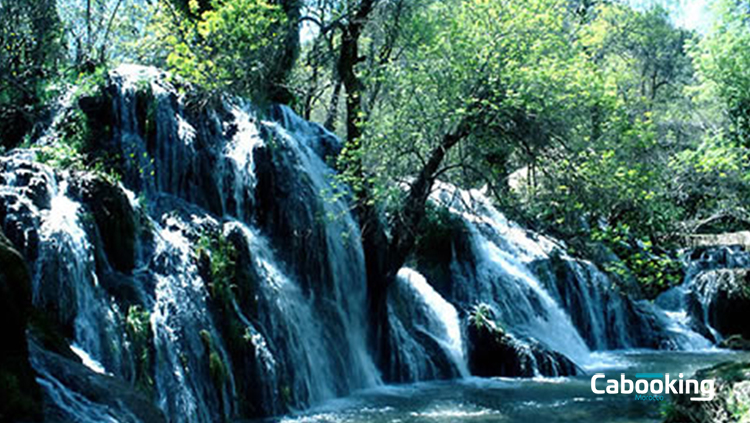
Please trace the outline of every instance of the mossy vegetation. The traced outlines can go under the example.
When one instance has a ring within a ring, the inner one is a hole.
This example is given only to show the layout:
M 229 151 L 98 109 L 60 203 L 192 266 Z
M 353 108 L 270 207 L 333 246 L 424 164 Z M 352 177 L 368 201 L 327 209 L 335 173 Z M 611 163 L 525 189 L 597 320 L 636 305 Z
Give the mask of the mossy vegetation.
M 213 382 L 217 389 L 221 392 L 222 388 L 226 382 L 228 374 L 227 366 L 224 362 L 219 352 L 215 347 L 214 339 L 210 332 L 206 330 L 201 330 L 199 333 L 205 349 L 208 355 L 208 362 L 209 372 Z
M 129 340 L 135 362 L 135 386 L 148 394 L 152 394 L 154 387 L 154 382 L 151 376 L 153 360 L 153 348 L 152 343 L 153 335 L 150 322 L 150 312 L 139 305 L 129 306 L 125 321 L 125 327 L 127 336 Z
M 201 236 L 197 243 L 196 252 L 199 262 L 208 262 L 208 290 L 210 295 L 213 300 L 225 305 L 230 303 L 233 298 L 233 292 L 236 288 L 235 281 L 237 252 L 232 244 L 221 234 L 214 234 L 206 233 Z
M 497 325 L 494 319 L 494 314 L 490 305 L 481 302 L 473 307 L 469 315 L 469 322 L 477 329 L 483 329 L 496 331 L 497 330 L 502 331 Z

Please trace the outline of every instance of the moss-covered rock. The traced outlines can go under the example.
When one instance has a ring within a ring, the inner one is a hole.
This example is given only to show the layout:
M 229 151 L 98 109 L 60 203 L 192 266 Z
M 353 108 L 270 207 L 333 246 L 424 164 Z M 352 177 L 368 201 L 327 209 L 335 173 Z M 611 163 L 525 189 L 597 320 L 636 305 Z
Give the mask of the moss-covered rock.
M 430 203 L 428 203 L 425 217 L 420 224 L 417 233 L 414 258 L 416 262 L 416 267 L 431 283 L 440 294 L 445 297 L 450 297 L 453 290 L 451 285 L 454 281 L 452 265 L 459 263 L 471 270 L 474 266 L 474 258 L 469 231 L 461 218 L 452 214 L 447 208 Z
M 76 192 L 91 211 L 99 231 L 109 262 L 115 270 L 128 274 L 133 268 L 135 263 L 135 246 L 136 226 L 133 209 L 127 196 L 119 187 L 99 177 L 87 175 L 82 175 L 77 181 Z
M 550 350 L 534 340 L 523 341 L 506 332 L 496 323 L 491 309 L 485 305 L 480 305 L 475 307 L 469 318 L 468 337 L 468 360 L 471 373 L 478 376 L 489 377 L 497 376 L 520 377 L 532 377 L 536 375 L 535 370 L 546 376 L 569 376 L 582 373 L 580 369 L 569 359 L 559 352 Z
M 665 411 L 665 423 L 726 423 L 733 422 L 746 423 L 750 422 L 750 362 L 726 362 L 697 372 L 696 376 L 697 380 L 715 379 L 716 398 L 711 401 L 692 401 L 688 399 L 695 394 L 671 395 L 671 402 Z
M 124 423 L 162 423 L 166 422 L 163 412 L 145 395 L 120 379 L 106 375 L 96 373 L 79 362 L 42 349 L 32 341 L 31 345 L 32 359 L 36 368 L 41 369 L 62 383 L 70 393 L 80 401 L 102 406 L 112 421 L 120 421 Z M 72 417 L 67 410 L 61 410 L 56 402 L 46 397 L 43 409 L 46 422 L 64 422 L 73 421 Z
M 741 350 L 750 351 L 750 342 L 746 339 L 739 335 L 733 335 L 723 340 L 718 344 L 722 348 L 726 348 L 734 350 Z
M 0 340 L 0 399 L 0 421 L 13 421 L 21 419 L 34 419 L 40 417 L 39 410 L 40 394 L 33 371 L 29 363 L 26 328 L 31 308 L 31 282 L 29 272 L 21 255 L 16 251 L 2 232 L 0 232 Z

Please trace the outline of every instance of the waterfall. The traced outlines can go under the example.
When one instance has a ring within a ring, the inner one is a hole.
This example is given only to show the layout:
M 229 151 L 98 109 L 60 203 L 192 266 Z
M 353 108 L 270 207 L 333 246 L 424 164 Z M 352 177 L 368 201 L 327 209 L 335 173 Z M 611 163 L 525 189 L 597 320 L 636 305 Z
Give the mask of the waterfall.
M 548 348 L 562 353 L 582 367 L 596 364 L 590 353 L 596 350 L 642 348 L 706 349 L 712 344 L 693 329 L 684 325 L 680 317 L 644 300 L 632 300 L 613 284 L 609 277 L 590 262 L 569 257 L 563 244 L 542 235 L 529 231 L 510 221 L 492 206 L 491 202 L 478 190 L 460 190 L 448 184 L 439 184 L 431 197 L 432 202 L 447 209 L 458 218 L 465 229 L 468 247 L 454 248 L 450 266 L 451 280 L 441 291 L 450 302 L 461 305 L 466 310 L 481 302 L 490 305 L 501 326 L 522 340 L 538 341 Z
M 389 297 L 389 323 L 392 329 L 394 345 L 399 345 L 392 354 L 397 367 L 394 371 L 398 380 L 412 381 L 451 377 L 464 377 L 469 375 L 467 367 L 461 324 L 458 313 L 453 305 L 448 302 L 430 286 L 424 276 L 409 268 L 403 268 L 398 272 L 396 284 Z
M 656 304 L 670 320 L 669 328 L 674 332 L 683 335 L 682 349 L 690 348 L 694 349 L 707 348 L 723 339 L 722 333 L 716 326 L 720 324 L 717 320 L 717 310 L 723 306 L 718 302 L 722 292 L 731 291 L 736 283 L 735 270 L 750 268 L 750 253 L 739 247 L 722 247 L 702 248 L 692 251 L 687 251 L 683 259 L 687 268 L 685 282 L 661 294 L 656 300 Z
M 348 188 L 338 183 L 329 162 L 342 150 L 341 141 L 321 126 L 307 122 L 282 105 L 262 114 L 243 99 L 225 97 L 215 105 L 196 109 L 162 71 L 126 64 L 111 73 L 101 114 L 110 119 L 111 135 L 94 141 L 110 154 L 122 178 L 115 184 L 82 172 L 54 169 L 43 163 L 38 148 L 20 149 L 0 157 L 0 216 L 4 232 L 29 262 L 33 275 L 33 305 L 67 344 L 31 348 L 31 359 L 48 402 L 61 417 L 72 421 L 108 421 L 116 410 L 133 422 L 141 420 L 135 407 L 124 401 L 108 407 L 86 396 L 84 380 L 93 380 L 99 389 L 117 381 L 113 402 L 125 398 L 138 404 L 153 403 L 172 422 L 197 423 L 280 414 L 382 384 L 380 370 L 403 382 L 468 376 L 466 329 L 468 310 L 480 303 L 489 304 L 500 325 L 526 349 L 539 344 L 584 366 L 592 363 L 591 351 L 619 348 L 663 347 L 665 337 L 678 348 L 701 347 L 687 293 L 698 293 L 698 276 L 654 305 L 627 299 L 594 264 L 568 256 L 562 243 L 527 230 L 505 218 L 481 193 L 439 184 L 430 201 L 447 209 L 462 225 L 461 239 L 449 240 L 452 250 L 442 278 L 419 267 L 419 258 L 410 258 L 389 290 L 388 320 L 392 345 L 390 369 L 377 369 L 369 352 L 365 256 Z M 50 143 L 57 135 L 53 124 L 39 142 Z M 220 293 L 216 287 L 224 276 L 230 280 Z M 112 217 L 133 225 L 110 225 Z
M 530 268 L 531 262 L 546 258 L 555 247 L 553 241 L 541 236 L 535 239 L 519 226 L 509 221 L 493 207 L 485 197 L 476 191 L 462 191 L 442 183 L 431 199 L 447 207 L 451 212 L 462 219 L 468 231 L 475 263 L 471 273 L 457 272 L 451 295 L 454 300 L 468 305 L 482 302 L 490 305 L 502 326 L 521 338 L 533 338 L 543 343 L 547 347 L 563 353 L 581 365 L 586 363 L 590 354 L 590 350 L 567 314 L 546 289 Z M 457 262 L 454 268 L 461 267 Z
M 96 216 L 81 175 L 58 171 L 37 163 L 35 150 L 21 150 L 2 160 L 1 204 L 4 230 L 34 265 L 34 306 L 49 311 L 53 320 L 70 329 L 70 359 L 77 357 L 94 372 L 113 376 L 149 397 L 173 422 L 211 422 L 239 416 L 264 416 L 306 406 L 380 383 L 380 375 L 367 350 L 366 286 L 364 260 L 358 225 L 350 212 L 347 188 L 337 187 L 326 161 L 340 146 L 337 138 L 318 126 L 304 121 L 282 106 L 264 119 L 244 100 L 228 98 L 216 109 L 189 110 L 181 93 L 156 69 L 124 65 L 111 74 L 112 139 L 97 140 L 119 160 L 123 183 L 110 189 L 127 200 L 123 206 L 137 223 L 134 246 L 135 266 L 131 269 L 114 269 L 102 245 L 107 234 Z M 199 240 L 213 232 L 235 247 L 242 276 L 227 302 L 214 297 L 200 263 Z M 46 395 L 69 420 L 96 421 L 104 418 L 100 407 L 85 399 L 80 386 L 69 387 L 36 349 L 34 362 Z M 44 139 L 56 139 L 53 126 Z

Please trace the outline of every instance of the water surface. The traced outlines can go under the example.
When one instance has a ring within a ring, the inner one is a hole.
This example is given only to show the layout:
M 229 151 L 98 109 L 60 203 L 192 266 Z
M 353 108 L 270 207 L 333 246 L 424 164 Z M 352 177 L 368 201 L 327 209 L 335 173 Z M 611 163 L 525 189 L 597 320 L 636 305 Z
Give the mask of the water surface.
M 491 379 L 473 378 L 459 380 L 430 382 L 396 386 L 387 386 L 358 392 L 347 398 L 336 399 L 300 413 L 261 421 L 266 422 L 299 423 L 315 422 L 328 423 L 373 423 L 398 422 L 405 423 L 438 422 L 504 422 L 513 423 L 614 422 L 623 423 L 660 422 L 662 404 L 634 400 L 634 395 L 596 395 L 590 389 L 590 375 L 570 378 L 546 378 L 524 379 L 496 378 Z M 622 372 L 634 379 L 634 373 L 684 373 L 686 378 L 697 370 L 724 361 L 750 360 L 750 354 L 716 350 L 705 352 L 671 352 L 635 351 L 595 354 L 598 362 L 587 369 L 587 373 L 602 372 L 608 376 L 618 378 Z

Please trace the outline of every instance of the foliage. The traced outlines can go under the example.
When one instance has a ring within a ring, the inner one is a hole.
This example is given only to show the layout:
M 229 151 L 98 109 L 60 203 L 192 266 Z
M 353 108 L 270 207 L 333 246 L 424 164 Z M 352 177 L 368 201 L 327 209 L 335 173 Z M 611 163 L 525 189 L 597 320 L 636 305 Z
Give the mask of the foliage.
M 45 89 L 50 78 L 55 75 L 63 55 L 61 24 L 57 15 L 54 0 L 1 0 L 0 5 L 0 20 L 4 24 L 0 28 L 0 144 L 7 148 L 15 147 L 32 128 L 41 115 L 44 108 Z
M 122 179 L 117 170 L 117 158 L 104 151 L 99 151 L 96 147 L 96 141 L 100 138 L 108 137 L 111 129 L 106 122 L 93 122 L 80 106 L 80 99 L 85 98 L 94 98 L 104 101 L 108 101 L 103 89 L 106 85 L 108 72 L 106 67 L 101 66 L 96 68 L 91 72 L 82 72 L 72 77 L 75 83 L 72 93 L 56 116 L 49 131 L 50 135 L 45 143 L 33 147 L 36 151 L 38 160 L 55 168 L 69 170 L 92 172 L 114 184 L 118 183 Z
M 628 272 L 632 272 L 642 286 L 648 298 L 653 298 L 661 292 L 680 283 L 684 275 L 682 265 L 678 259 L 670 256 L 667 252 L 658 250 L 648 238 L 638 239 L 632 234 L 629 226 L 621 223 L 614 227 L 607 227 L 593 230 L 591 237 L 594 241 L 602 242 L 612 250 L 623 261 L 608 264 L 603 270 L 623 278 Z
M 176 74 L 210 91 L 226 90 L 257 98 L 267 89 L 273 62 L 278 58 L 284 35 L 279 28 L 285 18 L 279 7 L 262 0 L 212 0 L 209 8 L 204 8 L 196 1 L 188 2 L 186 11 L 166 3 L 159 3 L 143 42 L 149 45 L 156 45 L 163 56 L 164 64 Z
M 481 303 L 474 306 L 471 311 L 469 317 L 470 324 L 474 325 L 478 329 L 486 328 L 493 331 L 493 332 L 498 330 L 502 331 L 502 329 L 497 326 L 494 317 L 494 312 L 489 304 Z
M 697 67 L 701 85 L 698 94 L 703 97 L 715 95 L 721 102 L 730 124 L 729 129 L 735 140 L 745 147 L 750 147 L 750 27 L 748 27 L 748 9 L 750 5 L 747 1 L 721 0 L 716 3 L 716 12 L 719 18 L 709 34 L 694 44 L 691 53 Z
M 196 254 L 199 257 L 207 257 L 209 261 L 210 280 L 209 283 L 209 292 L 213 298 L 221 304 L 229 304 L 233 296 L 233 292 L 236 288 L 234 284 L 236 260 L 237 255 L 234 246 L 222 235 L 205 234 L 198 240 Z
M 75 108 L 64 112 L 54 125 L 56 137 L 50 144 L 39 147 L 38 152 L 38 160 L 53 167 L 62 169 L 85 170 L 85 159 L 83 151 L 89 138 L 89 126 L 87 116 L 79 109 Z
M 454 168 L 454 172 L 437 170 L 442 180 L 454 177 L 470 186 L 506 173 L 506 159 L 513 150 L 525 148 L 534 151 L 549 142 L 560 125 L 557 121 L 563 109 L 575 109 L 579 99 L 577 93 L 586 90 L 569 77 L 570 73 L 583 72 L 575 58 L 580 52 L 567 48 L 566 9 L 558 2 L 537 0 L 528 2 L 474 1 L 432 2 L 414 12 L 404 25 L 413 29 L 405 34 L 404 47 L 399 59 L 386 64 L 369 83 L 378 87 L 381 101 L 374 104 L 364 128 L 363 149 L 347 148 L 341 157 L 344 162 L 364 161 L 377 200 L 388 202 L 400 200 L 396 184 L 417 174 L 432 149 L 438 145 L 446 134 L 459 130 L 468 133 L 459 148 L 449 151 L 442 169 Z M 363 183 L 356 174 L 345 176 L 346 181 L 354 186 Z
M 130 341 L 136 364 L 136 385 L 149 394 L 153 388 L 154 383 L 149 372 L 152 358 L 151 349 L 151 340 L 152 336 L 149 311 L 140 306 L 130 306 L 125 321 L 125 328 L 127 336 Z

